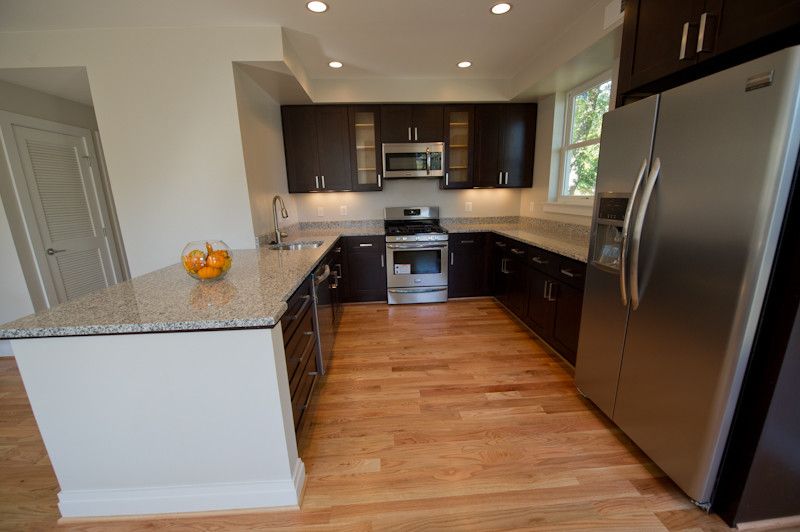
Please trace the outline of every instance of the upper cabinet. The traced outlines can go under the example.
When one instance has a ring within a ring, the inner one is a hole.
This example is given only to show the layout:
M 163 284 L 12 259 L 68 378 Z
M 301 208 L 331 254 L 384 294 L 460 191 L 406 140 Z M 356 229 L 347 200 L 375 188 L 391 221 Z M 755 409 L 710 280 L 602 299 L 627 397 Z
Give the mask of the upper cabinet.
M 382 189 L 382 164 L 380 126 L 380 106 L 374 105 L 351 105 L 349 109 L 351 148 L 352 189 L 358 191 L 373 191 Z
M 348 111 L 346 106 L 282 106 L 282 117 L 289 193 L 352 190 L 349 124 Z
M 785 46 L 800 43 L 800 0 L 677 0 L 666 2 L 662 0 L 629 0 L 626 6 L 618 86 L 618 105 L 642 95 L 662 91 L 721 69 L 779 49 Z
M 474 186 L 485 187 L 512 188 L 531 187 L 533 178 L 533 162 L 536 125 L 536 104 L 480 104 L 475 106 L 475 165 Z
M 474 158 L 474 105 L 448 105 L 444 107 L 445 177 L 441 182 L 441 188 L 449 189 L 470 188 L 474 186 L 473 178 L 474 174 L 473 162 Z
M 419 104 L 411 105 L 381 105 L 381 141 L 388 143 L 419 142 L 441 142 L 443 138 L 443 106 Z

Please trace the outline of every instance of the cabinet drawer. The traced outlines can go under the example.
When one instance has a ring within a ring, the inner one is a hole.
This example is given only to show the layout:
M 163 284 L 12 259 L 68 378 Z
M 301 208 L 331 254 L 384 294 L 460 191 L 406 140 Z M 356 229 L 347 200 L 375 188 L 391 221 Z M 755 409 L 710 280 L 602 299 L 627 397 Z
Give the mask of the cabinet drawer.
M 473 250 L 476 252 L 482 252 L 485 241 L 485 233 L 458 233 L 458 234 L 449 234 L 449 246 L 454 249 Z
M 528 255 L 527 262 L 530 266 L 538 270 L 543 273 L 550 275 L 554 275 L 558 270 L 560 257 L 552 253 L 533 246 Z
M 509 258 L 521 262 L 526 262 L 532 248 L 528 245 L 514 240 L 509 240 L 507 249 Z
M 299 375 L 295 391 L 291 394 L 292 408 L 295 427 L 296 429 L 304 412 L 308 405 L 317 377 L 317 372 L 316 357 L 310 356 L 303 369 L 298 371 Z
M 559 280 L 578 289 L 583 290 L 585 279 L 586 265 L 582 262 L 567 258 L 559 257 L 557 269 L 554 276 Z
M 345 238 L 345 247 L 349 250 L 356 250 L 367 251 L 372 250 L 378 253 L 383 253 L 385 250 L 385 236 L 381 235 L 381 236 L 346 237 Z
M 288 308 L 280 320 L 282 328 L 285 346 L 292 336 L 303 317 L 305 312 L 310 308 L 311 304 L 310 282 L 307 278 L 303 283 L 287 301 Z
M 294 383 L 294 379 L 298 369 L 306 362 L 308 352 L 314 352 L 316 337 L 313 327 L 313 313 L 308 309 L 304 315 L 291 338 L 286 343 L 285 350 L 287 369 L 287 374 L 291 385 Z

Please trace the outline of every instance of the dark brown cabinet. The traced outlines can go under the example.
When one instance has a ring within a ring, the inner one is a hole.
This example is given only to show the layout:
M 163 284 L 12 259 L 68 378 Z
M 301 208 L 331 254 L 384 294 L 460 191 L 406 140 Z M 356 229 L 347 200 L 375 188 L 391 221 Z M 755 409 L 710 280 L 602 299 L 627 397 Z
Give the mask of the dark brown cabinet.
M 536 122 L 536 104 L 480 104 L 475 106 L 475 186 L 517 188 L 531 186 L 533 177 L 533 163 Z
M 450 298 L 482 296 L 488 294 L 488 287 L 486 241 L 486 233 L 464 233 L 462 234 L 451 234 L 449 238 L 449 253 L 448 291 Z
M 456 189 L 471 188 L 475 185 L 473 180 L 474 170 L 474 105 L 447 105 L 444 109 L 445 174 L 445 178 L 439 182 L 442 189 Z
M 387 299 L 387 284 L 385 246 L 385 237 L 381 236 L 343 237 L 343 248 L 345 264 L 343 268 L 341 286 L 343 290 L 344 300 L 350 302 L 382 301 Z
M 760 2 L 749 0 L 679 0 L 668 2 L 661 0 L 631 0 L 626 3 L 618 86 L 618 106 L 631 99 L 665 90 L 686 82 L 787 46 L 800 43 L 800 0 L 768 0 Z
M 426 105 L 422 104 L 408 105 L 395 104 L 395 105 L 381 105 L 381 136 L 382 142 L 396 143 L 411 142 L 441 142 L 443 138 L 443 105 Z
M 350 190 L 352 185 L 349 126 L 347 106 L 284 106 L 282 110 L 282 117 L 289 193 L 306 192 L 335 191 Z
M 551 294 L 552 290 L 552 278 L 538 270 L 532 267 L 528 269 L 528 309 L 523 321 L 536 333 L 543 338 L 550 336 L 554 327 L 556 315 Z
M 382 190 L 382 159 L 380 129 L 380 106 L 374 105 L 351 105 L 348 110 L 349 114 L 351 147 L 352 191 L 371 191 Z

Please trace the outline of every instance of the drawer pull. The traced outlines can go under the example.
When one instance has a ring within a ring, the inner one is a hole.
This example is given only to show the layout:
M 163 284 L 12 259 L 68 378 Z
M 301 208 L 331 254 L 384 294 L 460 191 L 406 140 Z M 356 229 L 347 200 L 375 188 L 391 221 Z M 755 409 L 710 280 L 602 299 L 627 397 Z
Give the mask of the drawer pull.
M 517 255 L 522 255 L 526 252 L 524 250 L 520 250 L 512 247 L 511 252 Z
M 568 277 L 573 278 L 579 277 L 581 276 L 567 269 L 563 269 L 560 269 L 560 273 Z
M 461 244 L 474 244 L 474 240 L 461 240 Z
M 300 297 L 303 299 L 303 303 L 297 313 L 292 316 L 288 318 L 288 321 L 294 321 L 301 317 L 304 313 L 307 307 L 309 306 L 311 299 L 310 295 L 304 295 Z
M 359 247 L 371 247 L 374 245 L 371 243 L 361 243 L 360 242 Z
M 532 261 L 537 264 L 544 265 L 548 264 L 550 262 L 549 261 L 541 259 L 540 257 L 536 256 L 532 258 Z
M 497 247 L 504 248 L 508 245 L 502 242 L 495 242 L 495 244 Z

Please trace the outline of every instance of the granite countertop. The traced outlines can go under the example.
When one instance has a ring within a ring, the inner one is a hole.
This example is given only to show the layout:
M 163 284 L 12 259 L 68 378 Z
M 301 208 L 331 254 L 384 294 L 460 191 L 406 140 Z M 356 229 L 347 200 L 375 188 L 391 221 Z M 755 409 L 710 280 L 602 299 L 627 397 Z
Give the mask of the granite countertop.
M 510 224 L 446 223 L 441 224 L 452 234 L 472 232 L 493 232 L 579 261 L 587 263 L 589 243 L 587 235 L 582 235 L 567 231 L 556 231 L 550 230 L 546 231 L 533 229 L 522 224 Z
M 232 251 L 233 266 L 223 280 L 204 283 L 187 276 L 180 263 L 167 267 L 57 306 L 50 310 L 31 315 L 0 326 L 0 339 L 202 330 L 212 329 L 273 327 L 287 309 L 286 302 L 335 242 L 340 233 L 325 235 L 303 233 L 289 240 L 319 240 L 324 243 L 319 248 L 289 251 L 275 251 L 264 248 Z

